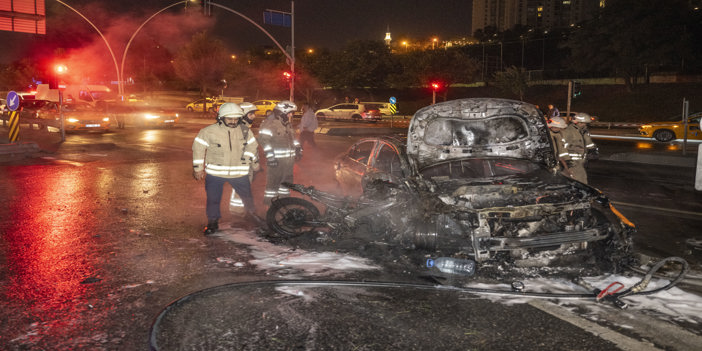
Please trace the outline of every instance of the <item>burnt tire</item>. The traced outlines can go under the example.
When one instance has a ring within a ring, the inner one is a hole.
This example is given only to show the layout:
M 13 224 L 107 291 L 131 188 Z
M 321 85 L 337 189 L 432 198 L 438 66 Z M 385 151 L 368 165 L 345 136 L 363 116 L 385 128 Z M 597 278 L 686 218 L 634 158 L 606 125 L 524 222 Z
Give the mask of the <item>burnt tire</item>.
M 653 135 L 653 136 L 657 141 L 664 142 L 668 142 L 674 139 L 676 134 L 672 131 L 667 129 L 663 129 L 656 131 Z
M 266 222 L 269 228 L 280 235 L 289 238 L 295 237 L 313 230 L 315 227 L 309 224 L 309 222 L 317 222 L 320 215 L 319 211 L 315 205 L 308 201 L 300 198 L 289 197 L 279 198 L 273 201 L 266 214 Z

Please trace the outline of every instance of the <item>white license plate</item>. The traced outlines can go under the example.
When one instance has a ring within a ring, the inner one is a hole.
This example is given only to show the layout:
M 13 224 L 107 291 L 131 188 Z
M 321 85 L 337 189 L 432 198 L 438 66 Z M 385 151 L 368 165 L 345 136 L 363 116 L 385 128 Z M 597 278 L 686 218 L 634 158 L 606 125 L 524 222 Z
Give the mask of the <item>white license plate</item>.
M 88 128 L 95 127 L 99 127 L 102 125 L 98 124 L 87 124 L 86 127 Z

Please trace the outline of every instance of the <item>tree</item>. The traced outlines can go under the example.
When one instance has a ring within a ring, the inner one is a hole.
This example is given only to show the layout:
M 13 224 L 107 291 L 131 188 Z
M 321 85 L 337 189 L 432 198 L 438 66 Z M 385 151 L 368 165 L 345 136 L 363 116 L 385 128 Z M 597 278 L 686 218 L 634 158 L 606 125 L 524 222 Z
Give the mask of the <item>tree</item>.
M 409 85 L 414 85 L 425 86 L 432 82 L 440 82 L 443 88 L 442 89 L 444 100 L 447 99 L 448 91 L 448 87 L 453 84 L 460 83 L 470 83 L 476 81 L 477 76 L 480 71 L 480 64 L 459 48 L 453 49 L 417 51 L 402 56 L 402 62 L 401 66 L 404 70 L 400 77 L 395 77 L 396 82 L 404 82 Z
M 502 72 L 496 72 L 494 76 L 498 87 L 504 91 L 513 93 L 519 97 L 520 101 L 523 101 L 523 97 L 528 87 L 528 74 L 524 68 L 519 68 L 515 66 L 511 66 Z
M 685 25 L 691 13 L 686 0 L 617 0 L 609 2 L 594 19 L 585 23 L 579 28 L 575 29 L 565 44 L 571 51 L 569 66 L 577 72 L 606 72 L 624 78 L 628 91 L 634 91 L 638 78 L 642 76 L 648 66 L 669 64 L 680 60 L 682 48 L 695 46 L 686 35 Z
M 193 36 L 191 41 L 187 44 L 177 53 L 173 63 L 177 75 L 182 79 L 188 83 L 198 86 L 202 96 L 210 95 L 208 91 L 217 89 L 220 85 L 224 75 L 229 57 L 222 41 L 209 36 L 206 32 L 201 32 Z
M 322 81 L 336 88 L 382 88 L 387 86 L 387 78 L 393 67 L 391 54 L 389 49 L 383 41 L 361 40 L 349 42 L 341 51 L 332 54 L 330 60 L 332 64 L 327 66 L 327 70 L 320 72 L 323 74 Z

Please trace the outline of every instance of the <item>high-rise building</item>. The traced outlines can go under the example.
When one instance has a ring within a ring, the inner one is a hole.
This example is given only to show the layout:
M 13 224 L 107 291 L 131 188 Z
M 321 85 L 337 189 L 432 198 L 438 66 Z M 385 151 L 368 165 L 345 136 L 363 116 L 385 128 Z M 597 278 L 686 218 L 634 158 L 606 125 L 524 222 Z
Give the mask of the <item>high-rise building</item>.
M 493 27 L 499 32 L 510 29 L 517 25 L 528 26 L 536 30 L 548 30 L 570 26 L 591 18 L 600 6 L 604 6 L 604 0 L 473 0 L 472 23 L 472 31 L 482 30 L 488 27 Z

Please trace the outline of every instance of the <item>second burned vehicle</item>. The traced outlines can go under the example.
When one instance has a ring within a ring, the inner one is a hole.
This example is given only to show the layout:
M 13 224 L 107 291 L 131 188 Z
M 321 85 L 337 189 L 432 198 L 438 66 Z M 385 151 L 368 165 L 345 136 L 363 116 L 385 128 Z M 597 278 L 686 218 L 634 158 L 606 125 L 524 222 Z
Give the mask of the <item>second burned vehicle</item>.
M 274 230 L 285 235 L 297 235 L 324 226 L 335 228 L 339 235 L 371 235 L 373 240 L 460 258 L 470 258 L 480 264 L 496 260 L 524 267 L 566 264 L 573 262 L 590 262 L 602 269 L 614 271 L 629 263 L 632 251 L 632 236 L 635 226 L 616 210 L 605 195 L 594 188 L 566 177 L 559 172 L 558 165 L 544 117 L 533 105 L 518 101 L 484 98 L 475 98 L 444 102 L 420 109 L 411 120 L 407 136 L 406 149 L 396 148 L 400 163 L 394 157 L 382 156 L 404 170 L 391 174 L 381 171 L 365 174 L 363 196 L 355 201 L 298 185 L 290 187 L 328 206 L 324 214 L 309 201 L 298 198 L 282 198 L 274 202 L 268 213 L 267 222 Z M 380 153 L 371 153 L 367 162 L 382 170 L 376 158 Z

